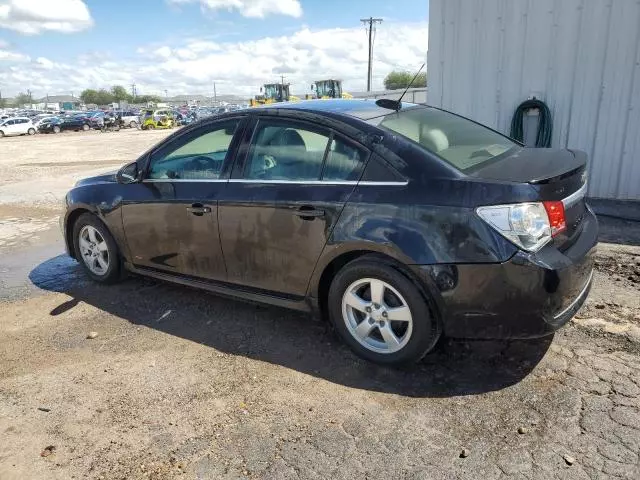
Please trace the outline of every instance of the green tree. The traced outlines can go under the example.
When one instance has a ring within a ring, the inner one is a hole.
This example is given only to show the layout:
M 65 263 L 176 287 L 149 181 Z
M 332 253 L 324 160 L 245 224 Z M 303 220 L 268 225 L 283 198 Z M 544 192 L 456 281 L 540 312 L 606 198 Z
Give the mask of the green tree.
M 0 97 L 0 108 L 5 108 L 7 105 L 7 99 L 5 98 Z
M 131 103 L 132 97 L 123 86 L 117 85 L 113 85 L 110 92 L 116 102 L 126 101 Z
M 32 99 L 31 96 L 23 92 L 22 92 L 16 96 L 14 100 L 14 104 L 19 107 L 32 103 Z
M 421 72 L 416 78 L 412 85 L 411 82 L 415 74 L 407 71 L 393 71 L 388 74 L 384 80 L 385 88 L 389 90 L 402 89 L 407 88 L 410 84 L 414 88 L 425 87 L 427 81 L 426 72 Z
M 135 103 L 138 104 L 145 104 L 151 102 L 157 103 L 162 101 L 160 97 L 159 96 L 151 95 L 139 95 L 135 97 Z
M 97 102 L 97 90 L 91 89 L 85 89 L 80 95 L 80 99 L 86 104 L 96 104 Z

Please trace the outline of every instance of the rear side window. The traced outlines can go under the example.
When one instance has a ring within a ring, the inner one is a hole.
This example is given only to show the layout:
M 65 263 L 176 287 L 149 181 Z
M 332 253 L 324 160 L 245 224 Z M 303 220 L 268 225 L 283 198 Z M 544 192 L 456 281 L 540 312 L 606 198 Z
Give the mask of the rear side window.
M 244 178 L 253 180 L 312 181 L 324 180 L 328 182 L 358 180 L 366 158 L 366 151 L 336 136 L 330 132 L 308 126 L 282 120 L 275 121 L 261 120 L 254 134 L 245 170 Z
M 469 170 L 495 158 L 518 146 L 515 142 L 485 127 L 466 119 L 447 112 L 432 108 L 424 107 L 413 107 L 370 120 L 369 122 L 397 133 L 419 144 L 427 150 L 436 154 L 450 164 L 462 171 Z

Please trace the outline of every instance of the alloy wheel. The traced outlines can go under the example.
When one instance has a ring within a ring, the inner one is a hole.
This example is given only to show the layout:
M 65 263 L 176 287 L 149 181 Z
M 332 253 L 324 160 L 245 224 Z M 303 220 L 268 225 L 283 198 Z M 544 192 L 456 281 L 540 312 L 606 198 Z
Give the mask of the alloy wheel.
M 372 278 L 364 278 L 352 283 L 345 291 L 342 301 L 342 309 L 343 319 L 349 332 L 362 346 L 376 353 L 390 354 L 398 351 L 405 347 L 410 340 L 413 329 L 413 320 L 411 310 L 403 296 L 391 285 L 383 280 Z
M 85 225 L 81 230 L 79 234 L 79 246 L 81 255 L 84 262 L 91 272 L 100 276 L 104 275 L 108 272 L 110 257 L 107 242 L 98 230 L 94 227 L 90 225 Z

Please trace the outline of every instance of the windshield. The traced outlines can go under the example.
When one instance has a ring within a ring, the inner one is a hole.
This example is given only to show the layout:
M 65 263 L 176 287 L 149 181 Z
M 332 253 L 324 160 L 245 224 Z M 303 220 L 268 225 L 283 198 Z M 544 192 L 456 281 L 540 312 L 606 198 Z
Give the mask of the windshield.
M 340 98 L 342 93 L 340 87 L 339 82 L 332 80 L 322 81 L 316 83 L 317 92 L 317 96 L 320 98 L 324 97 L 335 98 Z
M 469 170 L 498 156 L 517 146 L 515 142 L 487 128 L 462 117 L 435 108 L 423 107 L 412 107 L 405 110 L 369 120 L 369 122 L 399 134 L 419 144 L 429 151 L 436 154 L 450 164 L 462 171 Z

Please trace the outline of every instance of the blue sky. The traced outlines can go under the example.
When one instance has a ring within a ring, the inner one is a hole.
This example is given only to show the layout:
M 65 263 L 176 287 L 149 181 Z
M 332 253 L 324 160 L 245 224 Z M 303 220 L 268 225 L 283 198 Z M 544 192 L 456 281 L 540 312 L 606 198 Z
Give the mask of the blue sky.
M 85 88 L 102 88 L 117 83 L 136 83 L 141 91 L 156 92 L 167 89 L 172 93 L 208 93 L 214 80 L 220 93 L 252 94 L 262 83 L 273 81 L 280 72 L 285 72 L 295 91 L 320 78 L 343 78 L 346 89 L 356 90 L 364 88 L 366 65 L 366 34 L 358 19 L 371 15 L 385 19 L 377 30 L 374 69 L 374 86 L 380 89 L 384 75 L 394 68 L 416 69 L 425 60 L 427 47 L 428 0 L 349 0 L 83 0 L 0 0 L 0 88 L 5 96 L 30 88 L 37 95 L 78 92 Z

